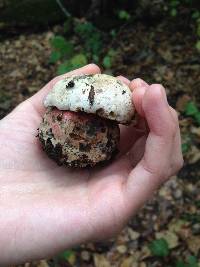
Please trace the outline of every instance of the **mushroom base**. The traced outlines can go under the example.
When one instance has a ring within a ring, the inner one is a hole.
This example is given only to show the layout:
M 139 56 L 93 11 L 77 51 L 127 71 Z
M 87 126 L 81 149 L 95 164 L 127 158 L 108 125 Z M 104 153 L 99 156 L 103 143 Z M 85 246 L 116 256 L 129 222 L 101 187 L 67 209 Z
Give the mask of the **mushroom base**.
M 110 120 L 104 119 L 94 115 L 81 112 L 62 111 L 55 108 L 48 108 L 39 127 L 38 136 L 43 148 L 51 159 L 57 162 L 58 165 L 65 165 L 71 167 L 92 167 L 101 162 L 105 162 L 113 158 L 118 151 L 118 147 L 120 136 L 120 132 L 118 124 Z

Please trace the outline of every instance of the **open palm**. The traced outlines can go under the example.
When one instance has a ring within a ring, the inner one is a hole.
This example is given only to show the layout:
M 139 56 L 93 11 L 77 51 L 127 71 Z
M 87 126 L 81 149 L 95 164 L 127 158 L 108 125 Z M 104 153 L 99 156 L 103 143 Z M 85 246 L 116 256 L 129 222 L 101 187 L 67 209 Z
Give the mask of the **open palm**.
M 31 98 L 22 103 L 11 113 L 0 122 L 0 186 L 1 190 L 0 197 L 0 264 L 14 263 L 47 257 L 67 248 L 83 242 L 109 237 L 118 232 L 130 217 L 144 202 L 160 184 L 181 167 L 182 163 L 182 156 L 180 150 L 180 136 L 177 118 L 174 111 L 167 104 L 162 86 L 154 85 L 154 93 L 145 82 L 137 80 L 130 83 L 129 87 L 133 89 L 134 103 L 139 114 L 144 117 L 147 122 L 150 131 L 146 131 L 144 119 L 140 119 L 137 128 L 130 126 L 121 128 L 120 155 L 110 164 L 102 168 L 97 167 L 89 169 L 77 170 L 59 166 L 47 157 L 43 151 L 36 135 L 44 110 L 42 101 L 47 92 L 59 77 L 57 77 Z M 96 73 L 100 71 L 96 65 L 90 65 L 75 71 L 76 74 L 85 73 Z M 157 113 L 156 123 L 154 117 Z

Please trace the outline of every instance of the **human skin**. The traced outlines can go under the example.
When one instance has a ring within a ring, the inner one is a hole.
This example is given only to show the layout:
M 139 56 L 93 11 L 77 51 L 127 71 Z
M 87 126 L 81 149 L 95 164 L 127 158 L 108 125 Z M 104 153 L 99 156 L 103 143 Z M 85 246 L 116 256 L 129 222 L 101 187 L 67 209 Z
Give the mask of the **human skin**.
M 121 126 L 120 153 L 114 161 L 106 167 L 89 169 L 75 170 L 57 166 L 53 161 L 49 159 L 43 151 L 36 135 L 38 126 L 45 111 L 42 103 L 43 99 L 56 81 L 62 77 L 57 77 L 51 81 L 36 94 L 16 107 L 12 112 L 0 121 L 0 217 L 0 266 L 22 263 L 28 261 L 50 257 L 63 250 L 83 243 L 111 237 L 120 231 L 126 223 L 165 181 L 179 170 L 183 163 L 180 142 L 180 133 L 176 111 L 169 106 L 164 88 L 157 84 L 149 85 L 140 79 L 130 81 L 123 77 L 117 77 L 128 84 L 133 93 L 133 101 L 139 115 L 137 126 Z M 100 73 L 100 69 L 93 63 L 66 75 L 85 73 L 85 74 Z

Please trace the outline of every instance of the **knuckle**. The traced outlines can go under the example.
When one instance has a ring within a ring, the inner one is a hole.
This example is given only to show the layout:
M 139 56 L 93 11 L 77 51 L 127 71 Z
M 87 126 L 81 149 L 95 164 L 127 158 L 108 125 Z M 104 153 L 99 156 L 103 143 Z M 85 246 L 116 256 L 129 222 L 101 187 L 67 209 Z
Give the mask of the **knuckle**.
M 179 170 L 183 167 L 184 163 L 184 161 L 182 157 L 179 158 L 179 159 L 174 162 L 172 170 L 172 175 L 173 175 L 177 174 Z
M 178 114 L 176 110 L 172 108 L 171 111 L 172 109 L 172 113 L 176 121 L 178 121 Z
M 153 177 L 156 181 L 156 182 L 158 185 L 161 184 L 167 180 L 168 174 L 168 173 L 164 167 L 162 166 L 149 166 L 143 159 L 141 163 L 143 168 L 151 177 Z
M 137 89 L 136 88 L 144 86 L 145 87 L 149 85 L 146 83 L 146 82 L 139 78 L 135 78 L 137 79 L 132 80 L 130 85 L 131 85 L 133 89 Z
M 176 170 L 178 171 L 183 167 L 184 163 L 184 161 L 182 157 L 181 156 L 179 160 L 177 160 L 176 165 Z
M 171 139 L 174 139 L 177 133 L 178 129 L 178 125 L 173 121 L 171 121 L 168 126 L 168 130 L 169 136 Z
M 178 113 L 178 112 L 170 106 L 170 110 L 173 118 L 173 120 L 177 125 L 179 120 Z

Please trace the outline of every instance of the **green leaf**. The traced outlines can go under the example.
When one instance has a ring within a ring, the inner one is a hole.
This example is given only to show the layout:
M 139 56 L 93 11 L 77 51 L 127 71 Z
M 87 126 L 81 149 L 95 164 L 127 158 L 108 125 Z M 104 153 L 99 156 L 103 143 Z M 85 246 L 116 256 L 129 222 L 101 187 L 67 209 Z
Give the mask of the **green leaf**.
M 197 258 L 193 256 L 189 256 L 187 261 L 188 263 L 187 267 L 198 267 L 198 262 Z
M 195 114 L 194 113 L 194 117 L 196 121 L 198 124 L 199 126 L 200 124 L 200 112 L 199 112 Z
M 57 70 L 57 74 L 60 75 L 65 74 L 65 73 L 70 71 L 74 68 L 73 67 L 70 62 L 70 60 L 65 61 L 64 63 L 60 64 Z
M 196 45 L 195 45 L 197 50 L 200 52 L 200 41 L 199 39 L 196 43 Z
M 185 263 L 181 260 L 178 260 L 175 265 L 175 267 L 187 267 Z
M 60 50 L 60 47 L 61 49 L 64 45 L 65 47 L 66 42 L 65 38 L 61 36 L 54 36 L 50 41 L 50 43 L 52 47 L 52 48 Z
M 187 103 L 185 107 L 185 111 L 186 115 L 191 116 L 192 116 L 198 113 L 199 112 L 197 107 L 194 102 L 191 102 L 191 101 Z
M 76 55 L 69 60 L 64 61 L 61 65 L 59 65 L 57 72 L 60 75 L 75 69 L 83 66 L 87 64 L 87 59 L 85 55 L 81 54 L 78 54 Z
M 111 68 L 112 64 L 112 62 L 111 57 L 107 55 L 107 57 L 106 55 L 103 59 L 103 63 L 102 61 L 103 66 L 107 69 Z
M 52 38 L 50 42 L 53 49 L 60 52 L 61 56 L 64 57 L 68 57 L 72 55 L 73 53 L 73 44 L 67 41 L 66 40 L 64 37 L 60 36 L 56 36 Z
M 190 145 L 188 143 L 184 143 L 181 145 L 182 149 L 182 153 L 184 154 L 188 152 L 190 148 Z
M 170 6 L 175 7 L 177 7 L 180 3 L 180 1 L 178 0 L 171 0 L 170 2 Z
M 63 27 L 64 34 L 65 33 L 69 33 L 71 31 L 72 27 L 73 20 L 72 17 L 70 17 L 64 22 Z
M 75 56 L 71 58 L 71 64 L 76 67 L 80 67 L 86 65 L 88 61 L 87 60 L 86 56 L 83 54 L 79 54 L 75 55 Z
M 193 256 L 189 256 L 187 260 L 187 263 L 186 263 L 181 260 L 177 261 L 175 265 L 175 267 L 198 267 L 198 260 L 197 258 Z
M 75 32 L 81 36 L 89 36 L 89 34 L 90 34 L 96 30 L 92 23 L 88 22 L 81 23 L 79 22 L 75 24 L 75 29 L 74 27 Z
M 200 16 L 200 12 L 197 10 L 195 10 L 192 15 L 192 18 L 195 19 L 199 18 Z
M 130 15 L 127 11 L 123 10 L 120 10 L 118 13 L 118 17 L 123 20 L 127 20 L 128 21 L 129 20 L 131 16 Z
M 103 44 L 102 39 L 102 35 L 98 29 L 91 23 L 87 22 L 83 23 L 78 23 L 76 24 L 74 29 L 77 34 L 84 42 L 84 47 L 86 51 L 96 55 L 99 55 L 102 49 Z
M 116 30 L 114 29 L 113 28 L 110 32 L 110 35 L 113 37 L 115 37 L 117 34 Z
M 192 116 L 194 118 L 198 125 L 200 125 L 200 111 L 197 107 L 195 103 L 191 102 L 188 102 L 186 105 L 185 110 L 185 114 L 188 116 Z
M 92 57 L 92 58 L 95 63 L 99 63 L 99 56 L 94 54 Z
M 174 17 L 177 15 L 177 12 L 176 8 L 172 8 L 170 12 L 170 14 L 173 18 Z
M 108 51 L 106 56 L 104 56 L 102 63 L 104 67 L 104 68 L 108 69 L 112 67 L 113 62 L 116 55 L 116 51 L 115 50 L 111 48 L 112 49 L 108 49 L 110 50 Z
M 200 37 L 200 23 L 198 23 L 197 28 L 197 36 Z
M 70 257 L 70 256 L 74 254 L 75 253 L 71 250 L 67 250 L 59 254 L 56 258 L 60 260 L 67 261 Z
M 169 247 L 167 241 L 163 238 L 159 239 L 157 239 L 151 242 L 149 246 L 149 248 L 153 256 L 166 257 L 169 253 Z
M 50 54 L 49 62 L 52 63 L 56 63 L 61 57 L 61 53 L 58 51 L 52 51 L 51 56 Z
M 108 54 L 109 56 L 114 57 L 116 55 L 116 51 L 115 50 L 111 48 L 110 50 L 109 48 Z

